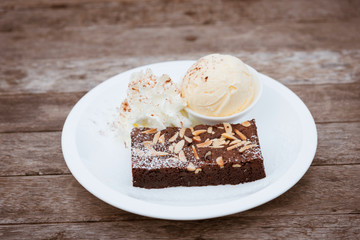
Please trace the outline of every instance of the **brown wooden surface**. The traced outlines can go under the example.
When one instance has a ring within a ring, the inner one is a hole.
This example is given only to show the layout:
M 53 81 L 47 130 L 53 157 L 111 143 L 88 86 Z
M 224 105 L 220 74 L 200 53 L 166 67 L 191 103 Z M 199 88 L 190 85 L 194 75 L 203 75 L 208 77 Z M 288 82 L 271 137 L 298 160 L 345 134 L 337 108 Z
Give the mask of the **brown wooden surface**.
M 360 239 L 360 1 L 276 1 L 254 0 L 243 1 L 227 0 L 174 1 L 156 0 L 137 1 L 123 0 L 1 0 L 0 5 L 0 239 L 233 239 Z M 318 149 L 311 168 L 298 183 L 283 195 L 257 208 L 229 216 L 201 221 L 170 221 L 153 219 L 132 214 L 108 205 L 87 192 L 73 177 L 66 166 L 61 151 L 60 140 L 63 123 L 72 106 L 89 90 L 109 77 L 133 67 L 162 61 L 195 59 L 213 52 L 229 53 L 237 56 L 260 71 L 280 81 L 299 95 L 309 108 L 316 121 L 318 133 Z

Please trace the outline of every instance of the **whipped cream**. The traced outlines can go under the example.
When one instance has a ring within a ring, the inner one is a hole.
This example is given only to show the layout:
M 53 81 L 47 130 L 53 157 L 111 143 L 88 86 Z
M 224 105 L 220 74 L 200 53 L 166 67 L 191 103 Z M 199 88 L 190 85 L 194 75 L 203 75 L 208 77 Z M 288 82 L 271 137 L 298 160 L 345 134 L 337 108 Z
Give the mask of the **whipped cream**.
M 152 128 L 163 129 L 168 126 L 187 127 L 191 125 L 191 121 L 186 116 L 184 109 L 186 106 L 186 101 L 180 96 L 180 92 L 177 86 L 172 81 L 168 75 L 163 75 L 159 77 L 154 75 L 150 69 L 146 69 L 148 70 L 135 73 L 131 76 L 131 79 L 128 85 L 127 98 L 122 102 L 120 110 L 120 118 L 118 122 L 120 126 L 120 136 L 127 146 L 130 144 L 130 132 L 133 127 L 148 127 Z

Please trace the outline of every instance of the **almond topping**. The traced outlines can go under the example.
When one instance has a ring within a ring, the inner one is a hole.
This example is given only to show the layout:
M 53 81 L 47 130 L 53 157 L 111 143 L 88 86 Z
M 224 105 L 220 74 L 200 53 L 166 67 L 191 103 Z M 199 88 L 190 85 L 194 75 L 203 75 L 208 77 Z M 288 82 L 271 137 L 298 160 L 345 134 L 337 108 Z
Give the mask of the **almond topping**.
M 243 147 L 238 151 L 243 152 L 246 150 L 256 146 L 255 144 L 250 144 L 252 145 L 247 145 Z
M 158 132 L 154 135 L 153 141 L 153 144 L 156 144 L 158 142 L 161 132 L 160 131 Z
M 228 123 L 223 123 L 225 130 L 226 133 L 231 134 L 232 132 L 232 128 L 230 124 Z
M 241 146 L 245 144 L 245 142 L 240 142 L 227 148 L 228 152 L 229 151 L 236 148 Z
M 234 140 L 229 144 L 232 145 L 242 142 L 241 140 L 237 139 L 238 140 Z
M 197 131 L 193 131 L 192 134 L 195 136 L 199 135 L 207 131 L 208 130 L 195 130 Z
M 216 163 L 221 167 L 219 168 L 223 168 L 224 166 L 223 158 L 221 156 L 216 159 Z
M 165 152 L 155 152 L 157 151 L 153 152 L 149 155 L 152 156 L 165 156 L 169 154 Z
M 196 169 L 193 163 L 189 163 L 188 167 L 187 165 L 187 170 L 190 171 L 195 171 Z
M 165 142 L 165 134 L 164 134 L 160 136 L 158 142 L 162 144 L 166 143 Z
M 212 132 L 212 127 L 208 127 L 207 131 L 208 133 L 212 133 L 213 131 Z
M 237 138 L 234 136 L 228 133 L 224 133 L 220 136 L 222 136 L 228 139 L 232 140 L 236 140 Z
M 179 153 L 179 160 L 183 162 L 186 162 L 187 160 L 183 150 L 182 149 Z
M 180 141 L 175 145 L 174 150 L 175 153 L 179 153 L 180 151 L 180 149 L 181 151 L 183 147 L 185 143 L 185 142 L 186 141 L 182 140 Z
M 233 164 L 232 167 L 241 167 L 241 164 Z
M 169 142 L 172 142 L 176 140 L 179 134 L 179 132 L 176 132 L 169 140 Z
M 187 142 L 192 143 L 192 139 L 186 136 L 184 136 L 184 138 Z
M 180 138 L 183 138 L 186 130 L 186 128 L 181 128 L 179 132 Z
M 205 155 L 205 157 L 204 155 L 205 160 L 210 160 L 211 158 L 211 151 L 208 151 Z
M 175 146 L 171 145 L 170 145 L 168 149 L 169 149 L 170 152 L 173 152 L 173 147 Z
M 194 132 L 194 128 L 193 127 L 189 127 L 189 129 L 192 131 L 190 132 Z
M 220 129 L 224 129 L 224 127 L 217 127 Z
M 151 141 L 144 141 L 143 143 L 144 147 L 145 147 L 150 150 L 154 149 L 152 147 L 153 142 Z
M 235 129 L 234 132 L 239 136 L 241 140 L 246 140 L 247 139 L 245 135 L 241 132 L 239 130 Z
M 241 123 L 242 126 L 247 127 L 251 126 L 251 123 L 248 121 L 244 121 L 246 122 Z
M 201 142 L 201 140 L 200 136 L 195 136 L 194 135 L 193 140 L 197 142 Z
M 197 145 L 198 148 L 203 147 L 207 147 L 211 145 L 212 144 L 212 140 L 209 140 L 202 143 L 198 144 Z
M 199 158 L 198 154 L 195 147 L 193 146 L 195 145 L 192 145 L 192 149 L 194 153 L 195 158 L 198 160 Z
M 195 174 L 199 173 L 199 172 L 203 170 L 201 168 L 197 168 L 195 171 Z
M 145 155 L 144 151 L 143 151 L 139 149 L 134 148 L 133 150 L 137 155 L 141 157 Z
M 149 134 L 156 133 L 157 131 L 157 129 L 155 128 L 153 129 L 151 129 L 143 131 L 142 133 Z

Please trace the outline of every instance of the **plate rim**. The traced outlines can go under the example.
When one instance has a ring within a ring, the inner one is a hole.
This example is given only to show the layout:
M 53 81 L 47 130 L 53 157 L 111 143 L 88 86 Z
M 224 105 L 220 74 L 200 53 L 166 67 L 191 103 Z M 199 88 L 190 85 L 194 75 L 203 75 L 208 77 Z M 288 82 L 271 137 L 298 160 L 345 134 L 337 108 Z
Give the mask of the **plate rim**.
M 98 198 L 111 205 L 126 211 L 145 216 L 155 218 L 171 220 L 198 220 L 219 217 L 237 213 L 248 210 L 266 203 L 283 194 L 297 183 L 304 175 L 309 168 L 314 158 L 317 147 L 317 131 L 315 122 L 309 110 L 302 100 L 291 90 L 281 83 L 259 72 L 258 73 L 261 81 L 269 81 L 285 93 L 293 97 L 292 103 L 297 105 L 297 112 L 302 112 L 299 115 L 302 124 L 307 123 L 306 128 L 308 138 L 306 142 L 302 141 L 302 145 L 296 160 L 286 172 L 276 180 L 264 188 L 256 192 L 235 200 L 230 200 L 223 203 L 214 203 L 203 206 L 187 206 L 165 205 L 157 203 L 153 203 L 131 197 L 116 191 L 103 183 L 93 175 L 81 160 L 76 148 L 75 133 L 76 127 L 81 115 L 81 110 L 83 111 L 86 105 L 86 101 L 91 98 L 99 91 L 122 75 L 128 74 L 135 71 L 146 68 L 150 68 L 156 65 L 171 64 L 192 64 L 195 60 L 182 60 L 178 61 L 168 61 L 145 65 L 122 72 L 104 81 L 93 88 L 82 97 L 74 106 L 68 115 L 64 123 L 61 138 L 62 153 L 67 166 L 74 177 L 85 189 Z M 114 202 L 114 194 L 118 198 Z M 272 192 L 273 188 L 276 189 L 276 193 Z M 304 162 L 298 159 L 303 158 Z M 301 107 L 302 111 L 298 111 Z

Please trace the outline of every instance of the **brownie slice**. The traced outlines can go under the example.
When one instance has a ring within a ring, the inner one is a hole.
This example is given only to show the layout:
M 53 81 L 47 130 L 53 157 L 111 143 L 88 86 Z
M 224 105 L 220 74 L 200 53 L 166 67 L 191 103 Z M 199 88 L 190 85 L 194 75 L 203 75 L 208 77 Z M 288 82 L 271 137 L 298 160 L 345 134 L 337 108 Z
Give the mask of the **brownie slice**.
M 168 127 L 160 132 L 156 129 L 144 128 L 134 128 L 131 133 L 131 143 L 133 186 L 145 188 L 161 188 L 179 186 L 203 186 L 207 185 L 236 184 L 254 181 L 265 177 L 263 159 L 260 148 L 255 120 L 251 120 L 238 124 L 231 124 L 225 123 L 212 126 L 208 125 L 198 125 L 193 128 L 188 128 Z

